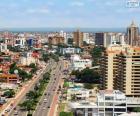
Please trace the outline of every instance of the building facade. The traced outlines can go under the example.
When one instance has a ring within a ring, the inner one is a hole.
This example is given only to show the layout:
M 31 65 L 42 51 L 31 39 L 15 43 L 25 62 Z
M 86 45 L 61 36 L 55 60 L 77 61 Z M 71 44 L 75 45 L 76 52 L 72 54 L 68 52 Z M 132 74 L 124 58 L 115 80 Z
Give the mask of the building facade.
M 74 34 L 73 44 L 76 46 L 81 47 L 83 46 L 83 32 L 81 32 L 78 30 L 72 34 Z
M 102 89 L 106 89 L 111 90 L 115 89 L 119 90 L 123 92 L 128 96 L 132 97 L 139 97 L 140 95 L 140 58 L 140 48 L 136 48 L 128 46 L 124 47 L 120 46 L 121 47 L 113 46 L 115 47 L 110 47 L 103 55 L 102 59 L 101 60 L 101 66 L 102 84 Z
M 74 70 L 82 70 L 86 68 L 91 68 L 92 66 L 92 60 L 90 59 L 83 59 L 78 55 L 73 55 L 71 58 L 71 69 Z
M 127 112 L 127 105 L 126 98 L 125 94 L 121 92 L 118 90 L 101 90 L 103 91 L 99 91 L 99 93 L 97 95 L 97 99 L 94 103 L 92 100 L 92 102 L 87 100 L 83 101 L 75 102 L 71 102 L 70 101 L 69 106 L 71 109 L 75 114 L 75 116 L 119 116 L 119 115 Z
M 132 21 L 132 23 L 127 29 L 127 43 L 132 46 L 140 46 L 140 42 L 139 33 L 139 29 L 137 25 Z

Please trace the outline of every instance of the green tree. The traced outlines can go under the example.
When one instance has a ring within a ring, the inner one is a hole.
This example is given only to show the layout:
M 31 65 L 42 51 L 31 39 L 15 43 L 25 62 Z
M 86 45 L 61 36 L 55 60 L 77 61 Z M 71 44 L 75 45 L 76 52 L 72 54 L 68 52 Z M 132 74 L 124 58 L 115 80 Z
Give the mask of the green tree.
M 95 47 L 91 50 L 90 54 L 92 55 L 93 61 L 93 66 L 95 66 L 99 64 L 99 61 L 102 55 L 102 54 L 105 50 L 105 48 L 103 47 Z
M 15 62 L 11 64 L 10 67 L 9 73 L 12 74 L 14 74 L 14 72 L 17 68 L 16 63 Z
M 47 62 L 49 60 L 49 56 L 50 55 L 46 54 L 43 53 L 42 57 L 45 62 Z
M 72 112 L 60 112 L 59 116 L 74 116 Z
M 30 99 L 34 100 L 38 98 L 39 96 L 38 92 L 36 91 L 29 91 L 26 95 L 27 98 Z
M 140 107 L 137 107 L 133 109 L 133 112 L 140 112 Z
M 93 85 L 88 83 L 85 83 L 84 86 L 84 88 L 89 89 L 93 89 Z
M 25 101 L 21 104 L 19 106 L 26 110 L 30 112 L 32 110 L 34 110 L 35 102 L 32 100 L 27 100 Z
M 16 92 L 12 89 L 9 89 L 5 91 L 4 94 L 5 97 L 10 98 L 14 97 L 15 93 Z
M 75 71 L 71 73 L 74 74 L 79 82 L 84 83 L 90 83 L 99 84 L 100 82 L 100 77 L 99 73 L 93 70 L 93 69 L 86 68 L 81 71 Z
M 28 66 L 31 68 L 36 68 L 36 64 L 34 63 L 32 63 Z

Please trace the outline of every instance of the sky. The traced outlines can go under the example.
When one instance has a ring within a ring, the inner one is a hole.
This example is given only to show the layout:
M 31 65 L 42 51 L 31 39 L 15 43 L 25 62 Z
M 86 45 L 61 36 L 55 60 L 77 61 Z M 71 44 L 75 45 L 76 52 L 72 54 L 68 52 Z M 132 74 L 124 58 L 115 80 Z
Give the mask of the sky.
M 84 27 L 91 28 L 105 28 L 124 27 L 129 26 L 132 20 L 134 20 L 138 26 L 140 23 L 140 7 L 134 8 L 129 8 L 125 5 L 128 0 L 1 0 L 0 5 L 0 28 L 11 27 L 15 28 L 16 27 L 20 28 L 31 27 L 73 27 L 80 28 Z

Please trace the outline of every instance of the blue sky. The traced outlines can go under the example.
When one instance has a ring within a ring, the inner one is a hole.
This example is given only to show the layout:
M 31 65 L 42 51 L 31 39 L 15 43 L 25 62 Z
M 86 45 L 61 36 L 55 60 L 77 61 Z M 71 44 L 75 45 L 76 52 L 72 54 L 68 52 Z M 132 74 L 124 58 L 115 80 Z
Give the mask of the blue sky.
M 135 20 L 137 24 L 140 24 L 140 7 L 136 8 L 127 8 L 126 5 L 126 1 L 128 0 L 1 0 L 0 5 L 0 26 L 1 28 L 8 27 L 94 27 L 92 28 L 102 27 L 106 28 L 111 27 L 125 27 L 129 25 L 132 20 Z

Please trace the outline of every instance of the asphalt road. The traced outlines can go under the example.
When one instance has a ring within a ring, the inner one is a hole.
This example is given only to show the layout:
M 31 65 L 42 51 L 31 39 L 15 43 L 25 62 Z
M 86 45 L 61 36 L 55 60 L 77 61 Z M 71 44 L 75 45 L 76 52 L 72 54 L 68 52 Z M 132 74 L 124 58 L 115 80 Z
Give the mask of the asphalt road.
M 26 93 L 27 93 L 32 90 L 34 89 L 34 87 L 39 81 L 42 77 L 44 73 L 48 71 L 54 67 L 56 65 L 52 59 L 47 65 L 46 69 L 43 71 L 38 73 L 40 74 L 37 75 L 37 79 L 33 82 L 29 83 L 30 85 L 30 86 L 26 88 L 25 92 L 21 95 L 19 99 L 17 99 L 17 101 L 14 105 L 15 108 L 16 106 L 16 110 L 12 109 L 9 113 L 8 116 L 15 116 L 15 113 L 18 112 L 18 115 L 16 115 L 17 116 L 26 116 L 27 112 L 26 111 L 22 111 L 18 105 L 18 104 L 23 102 L 26 98 Z
M 49 114 L 48 114 L 52 104 L 54 96 L 57 91 L 60 84 L 61 83 L 59 83 L 62 76 L 62 69 L 61 71 L 62 65 L 62 61 L 59 61 L 59 62 L 56 67 L 55 70 L 52 70 L 51 77 L 51 79 L 44 93 L 44 94 L 41 99 L 33 115 L 34 116 L 49 116 Z

